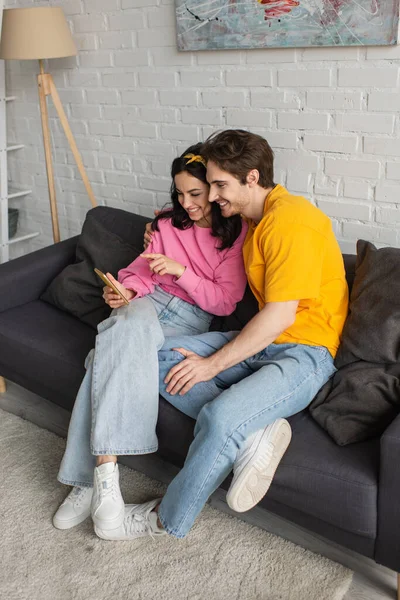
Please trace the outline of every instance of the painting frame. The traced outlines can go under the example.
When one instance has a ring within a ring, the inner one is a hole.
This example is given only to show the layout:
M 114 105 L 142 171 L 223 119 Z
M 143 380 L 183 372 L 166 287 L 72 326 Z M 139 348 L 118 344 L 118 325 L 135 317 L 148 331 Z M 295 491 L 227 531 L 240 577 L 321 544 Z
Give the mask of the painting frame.
M 179 51 L 273 48 L 297 48 L 331 46 L 331 47 L 397 45 L 399 40 L 399 18 L 400 4 L 399 0 L 200 0 L 175 0 L 177 27 L 177 43 Z

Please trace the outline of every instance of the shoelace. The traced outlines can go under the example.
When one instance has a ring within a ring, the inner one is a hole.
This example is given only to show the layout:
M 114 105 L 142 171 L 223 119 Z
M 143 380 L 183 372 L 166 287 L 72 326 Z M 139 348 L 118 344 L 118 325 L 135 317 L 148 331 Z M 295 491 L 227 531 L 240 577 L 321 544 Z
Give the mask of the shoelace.
M 100 486 L 101 496 L 106 497 L 111 495 L 115 498 L 114 499 L 118 496 L 117 495 L 118 488 L 116 480 L 113 476 L 115 474 L 111 474 L 101 480 Z M 107 482 L 107 486 L 105 488 L 103 485 L 104 482 Z
M 133 513 L 127 516 L 126 519 L 125 527 L 128 535 L 135 533 L 144 533 L 148 532 L 151 538 L 155 541 L 155 536 L 148 520 L 148 515 L 151 511 L 146 514 L 138 513 Z
M 158 499 L 147 502 L 141 505 L 137 505 L 125 518 L 124 526 L 128 535 L 135 533 L 144 533 L 149 532 L 150 537 L 154 540 L 156 536 L 154 533 L 149 521 L 149 515 L 154 509 L 160 500 Z
M 86 493 L 87 489 L 88 488 L 80 487 L 74 487 L 72 494 L 71 494 L 66 498 L 66 502 L 67 501 L 78 506 L 79 506 L 83 499 Z

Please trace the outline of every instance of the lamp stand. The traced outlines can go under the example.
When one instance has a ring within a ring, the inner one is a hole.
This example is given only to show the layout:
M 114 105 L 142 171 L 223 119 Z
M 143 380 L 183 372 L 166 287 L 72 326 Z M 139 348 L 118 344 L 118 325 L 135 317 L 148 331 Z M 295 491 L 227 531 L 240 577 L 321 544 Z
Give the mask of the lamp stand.
M 97 206 L 96 201 L 74 138 L 52 77 L 50 74 L 44 72 L 43 61 L 39 59 L 40 71 L 38 78 L 38 86 L 41 116 L 43 135 L 49 195 L 53 232 L 53 238 L 55 243 L 60 242 L 60 235 L 57 206 L 52 159 L 47 104 L 47 95 L 51 96 L 63 128 L 88 195 L 93 207 Z

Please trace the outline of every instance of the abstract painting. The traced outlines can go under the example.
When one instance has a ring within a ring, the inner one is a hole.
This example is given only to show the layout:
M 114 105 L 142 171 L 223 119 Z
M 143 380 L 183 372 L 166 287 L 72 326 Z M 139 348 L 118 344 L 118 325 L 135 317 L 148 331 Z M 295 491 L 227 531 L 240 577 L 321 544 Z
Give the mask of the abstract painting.
M 278 47 L 389 45 L 396 44 L 398 40 L 399 18 L 399 0 L 176 0 L 178 50 L 234 49 Z

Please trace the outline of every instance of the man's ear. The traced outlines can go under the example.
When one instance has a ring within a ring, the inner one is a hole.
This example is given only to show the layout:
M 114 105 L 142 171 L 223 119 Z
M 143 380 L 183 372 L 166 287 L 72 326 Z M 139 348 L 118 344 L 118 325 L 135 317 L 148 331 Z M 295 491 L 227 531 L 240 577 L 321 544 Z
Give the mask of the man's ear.
M 253 170 L 249 171 L 246 177 L 246 183 L 251 186 L 257 185 L 259 181 L 259 171 L 256 169 L 251 169 Z

